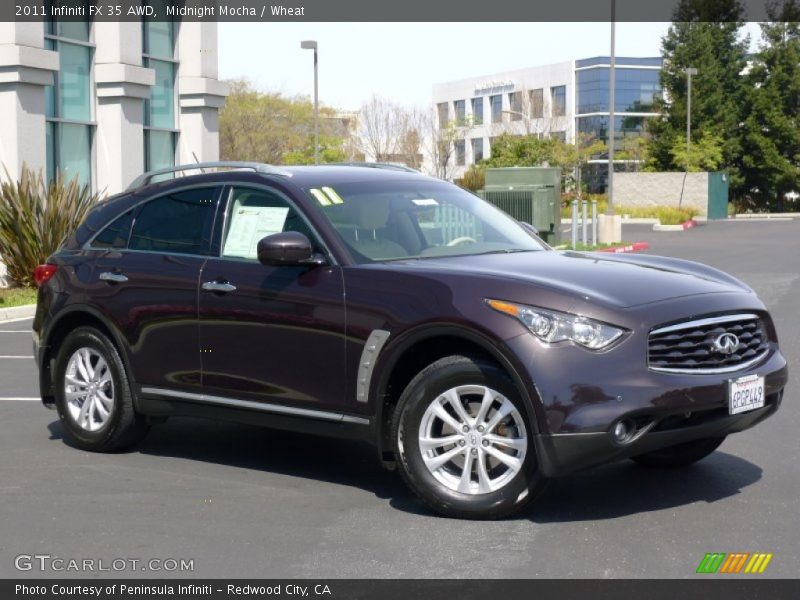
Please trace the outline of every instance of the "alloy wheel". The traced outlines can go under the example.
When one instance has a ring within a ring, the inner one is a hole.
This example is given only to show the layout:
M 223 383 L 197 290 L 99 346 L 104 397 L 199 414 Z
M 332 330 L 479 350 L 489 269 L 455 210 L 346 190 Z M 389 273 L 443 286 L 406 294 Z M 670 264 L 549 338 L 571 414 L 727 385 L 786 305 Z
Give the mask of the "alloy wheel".
M 482 385 L 462 385 L 450 389 L 439 395 L 430 403 L 421 420 L 418 435 L 419 448 L 425 465 L 437 481 L 451 490 L 472 495 L 495 492 L 509 483 L 523 467 L 528 444 L 523 418 L 513 403 L 497 391 Z
M 67 408 L 70 416 L 78 426 L 87 431 L 96 432 L 105 425 L 114 409 L 115 400 L 113 379 L 107 362 L 99 352 L 89 347 L 83 347 L 76 350 L 68 361 L 64 379 L 64 391 Z

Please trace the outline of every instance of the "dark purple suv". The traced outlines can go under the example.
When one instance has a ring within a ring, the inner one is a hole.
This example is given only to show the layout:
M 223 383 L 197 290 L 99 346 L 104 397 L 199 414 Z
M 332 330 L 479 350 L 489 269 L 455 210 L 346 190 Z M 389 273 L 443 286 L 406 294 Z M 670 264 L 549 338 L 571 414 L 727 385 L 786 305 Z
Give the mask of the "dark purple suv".
M 714 451 L 727 435 L 753 426 L 778 410 L 788 373 L 771 318 L 752 290 L 731 276 L 702 264 L 667 258 L 554 251 L 506 214 L 451 184 L 402 170 L 346 166 L 279 168 L 243 162 L 215 172 L 174 178 L 185 167 L 143 175 L 128 191 L 98 205 L 57 253 L 36 270 L 40 288 L 34 332 L 43 403 L 56 408 L 70 442 L 86 450 L 111 451 L 138 443 L 151 425 L 172 416 L 200 416 L 371 440 L 386 467 L 397 466 L 410 487 L 435 511 L 454 517 L 497 518 L 512 513 L 540 494 L 548 478 L 625 457 L 656 468 L 689 465 Z

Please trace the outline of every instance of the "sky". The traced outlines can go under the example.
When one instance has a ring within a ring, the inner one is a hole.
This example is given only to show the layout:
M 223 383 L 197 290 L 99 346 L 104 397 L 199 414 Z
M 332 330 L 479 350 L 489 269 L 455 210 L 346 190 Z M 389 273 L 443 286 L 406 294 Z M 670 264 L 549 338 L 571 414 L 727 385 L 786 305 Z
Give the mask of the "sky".
M 434 83 L 600 55 L 608 55 L 610 48 L 610 23 L 226 23 L 219 25 L 219 75 L 224 79 L 247 77 L 261 90 L 309 96 L 313 93 L 313 52 L 300 49 L 300 40 L 313 39 L 319 43 L 319 103 L 344 110 L 356 110 L 374 94 L 390 98 L 401 105 L 429 105 Z M 670 23 L 616 23 L 616 52 L 618 56 L 659 56 L 662 37 Z M 747 24 L 753 47 L 758 37 L 758 25 Z

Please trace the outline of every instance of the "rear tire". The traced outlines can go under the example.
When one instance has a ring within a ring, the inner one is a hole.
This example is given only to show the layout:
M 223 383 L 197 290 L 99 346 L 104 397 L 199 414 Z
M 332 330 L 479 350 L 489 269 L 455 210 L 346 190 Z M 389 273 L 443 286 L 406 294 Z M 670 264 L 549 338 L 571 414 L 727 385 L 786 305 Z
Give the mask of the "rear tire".
M 81 449 L 98 452 L 109 452 L 123 449 L 142 441 L 149 428 L 146 418 L 135 411 L 131 387 L 121 357 L 113 344 L 103 333 L 91 327 L 80 327 L 71 332 L 64 341 L 56 357 L 54 385 L 55 404 L 68 440 Z
M 725 440 L 725 436 L 718 438 L 710 438 L 697 440 L 668 447 L 644 454 L 632 457 L 630 459 L 644 466 L 658 468 L 676 468 L 690 465 L 706 457 L 715 451 Z
M 393 416 L 392 436 L 398 467 L 406 483 L 427 506 L 447 517 L 471 519 L 499 519 L 517 512 L 543 492 L 547 481 L 540 473 L 533 441 L 534 430 L 515 385 L 504 371 L 496 364 L 463 356 L 449 356 L 433 363 L 418 374 L 408 385 L 401 396 Z

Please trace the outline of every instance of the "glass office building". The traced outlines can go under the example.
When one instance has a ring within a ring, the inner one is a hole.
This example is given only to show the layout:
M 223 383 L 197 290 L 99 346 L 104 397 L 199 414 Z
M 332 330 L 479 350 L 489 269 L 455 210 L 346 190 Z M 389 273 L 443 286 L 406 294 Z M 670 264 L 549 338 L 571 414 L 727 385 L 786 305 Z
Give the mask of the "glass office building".
M 584 137 L 607 141 L 612 129 L 618 145 L 623 145 L 626 138 L 642 135 L 649 119 L 658 116 L 653 105 L 661 94 L 660 75 L 662 61 L 661 57 L 616 57 L 615 116 L 613 127 L 609 125 L 609 57 L 599 56 L 442 83 L 434 85 L 433 100 L 441 110 L 451 113 L 467 110 L 463 135 L 472 141 L 466 147 L 462 166 L 460 152 L 453 154 L 459 159 L 452 164 L 452 178 L 458 178 L 471 165 L 491 155 L 492 140 L 503 134 L 554 137 L 572 143 Z M 604 185 L 603 154 L 594 158 L 592 184 L 595 188 Z
M 15 178 L 24 164 L 43 172 L 49 180 L 59 172 L 95 190 L 111 194 L 124 190 L 136 176 L 145 171 L 197 160 L 218 159 L 218 112 L 227 94 L 227 85 L 218 80 L 216 22 L 156 22 L 64 21 L 50 20 L 43 22 L 15 22 L 0 30 L 0 45 L 8 50 L 0 57 L 0 68 L 6 75 L 0 94 L 0 140 L 0 161 Z

